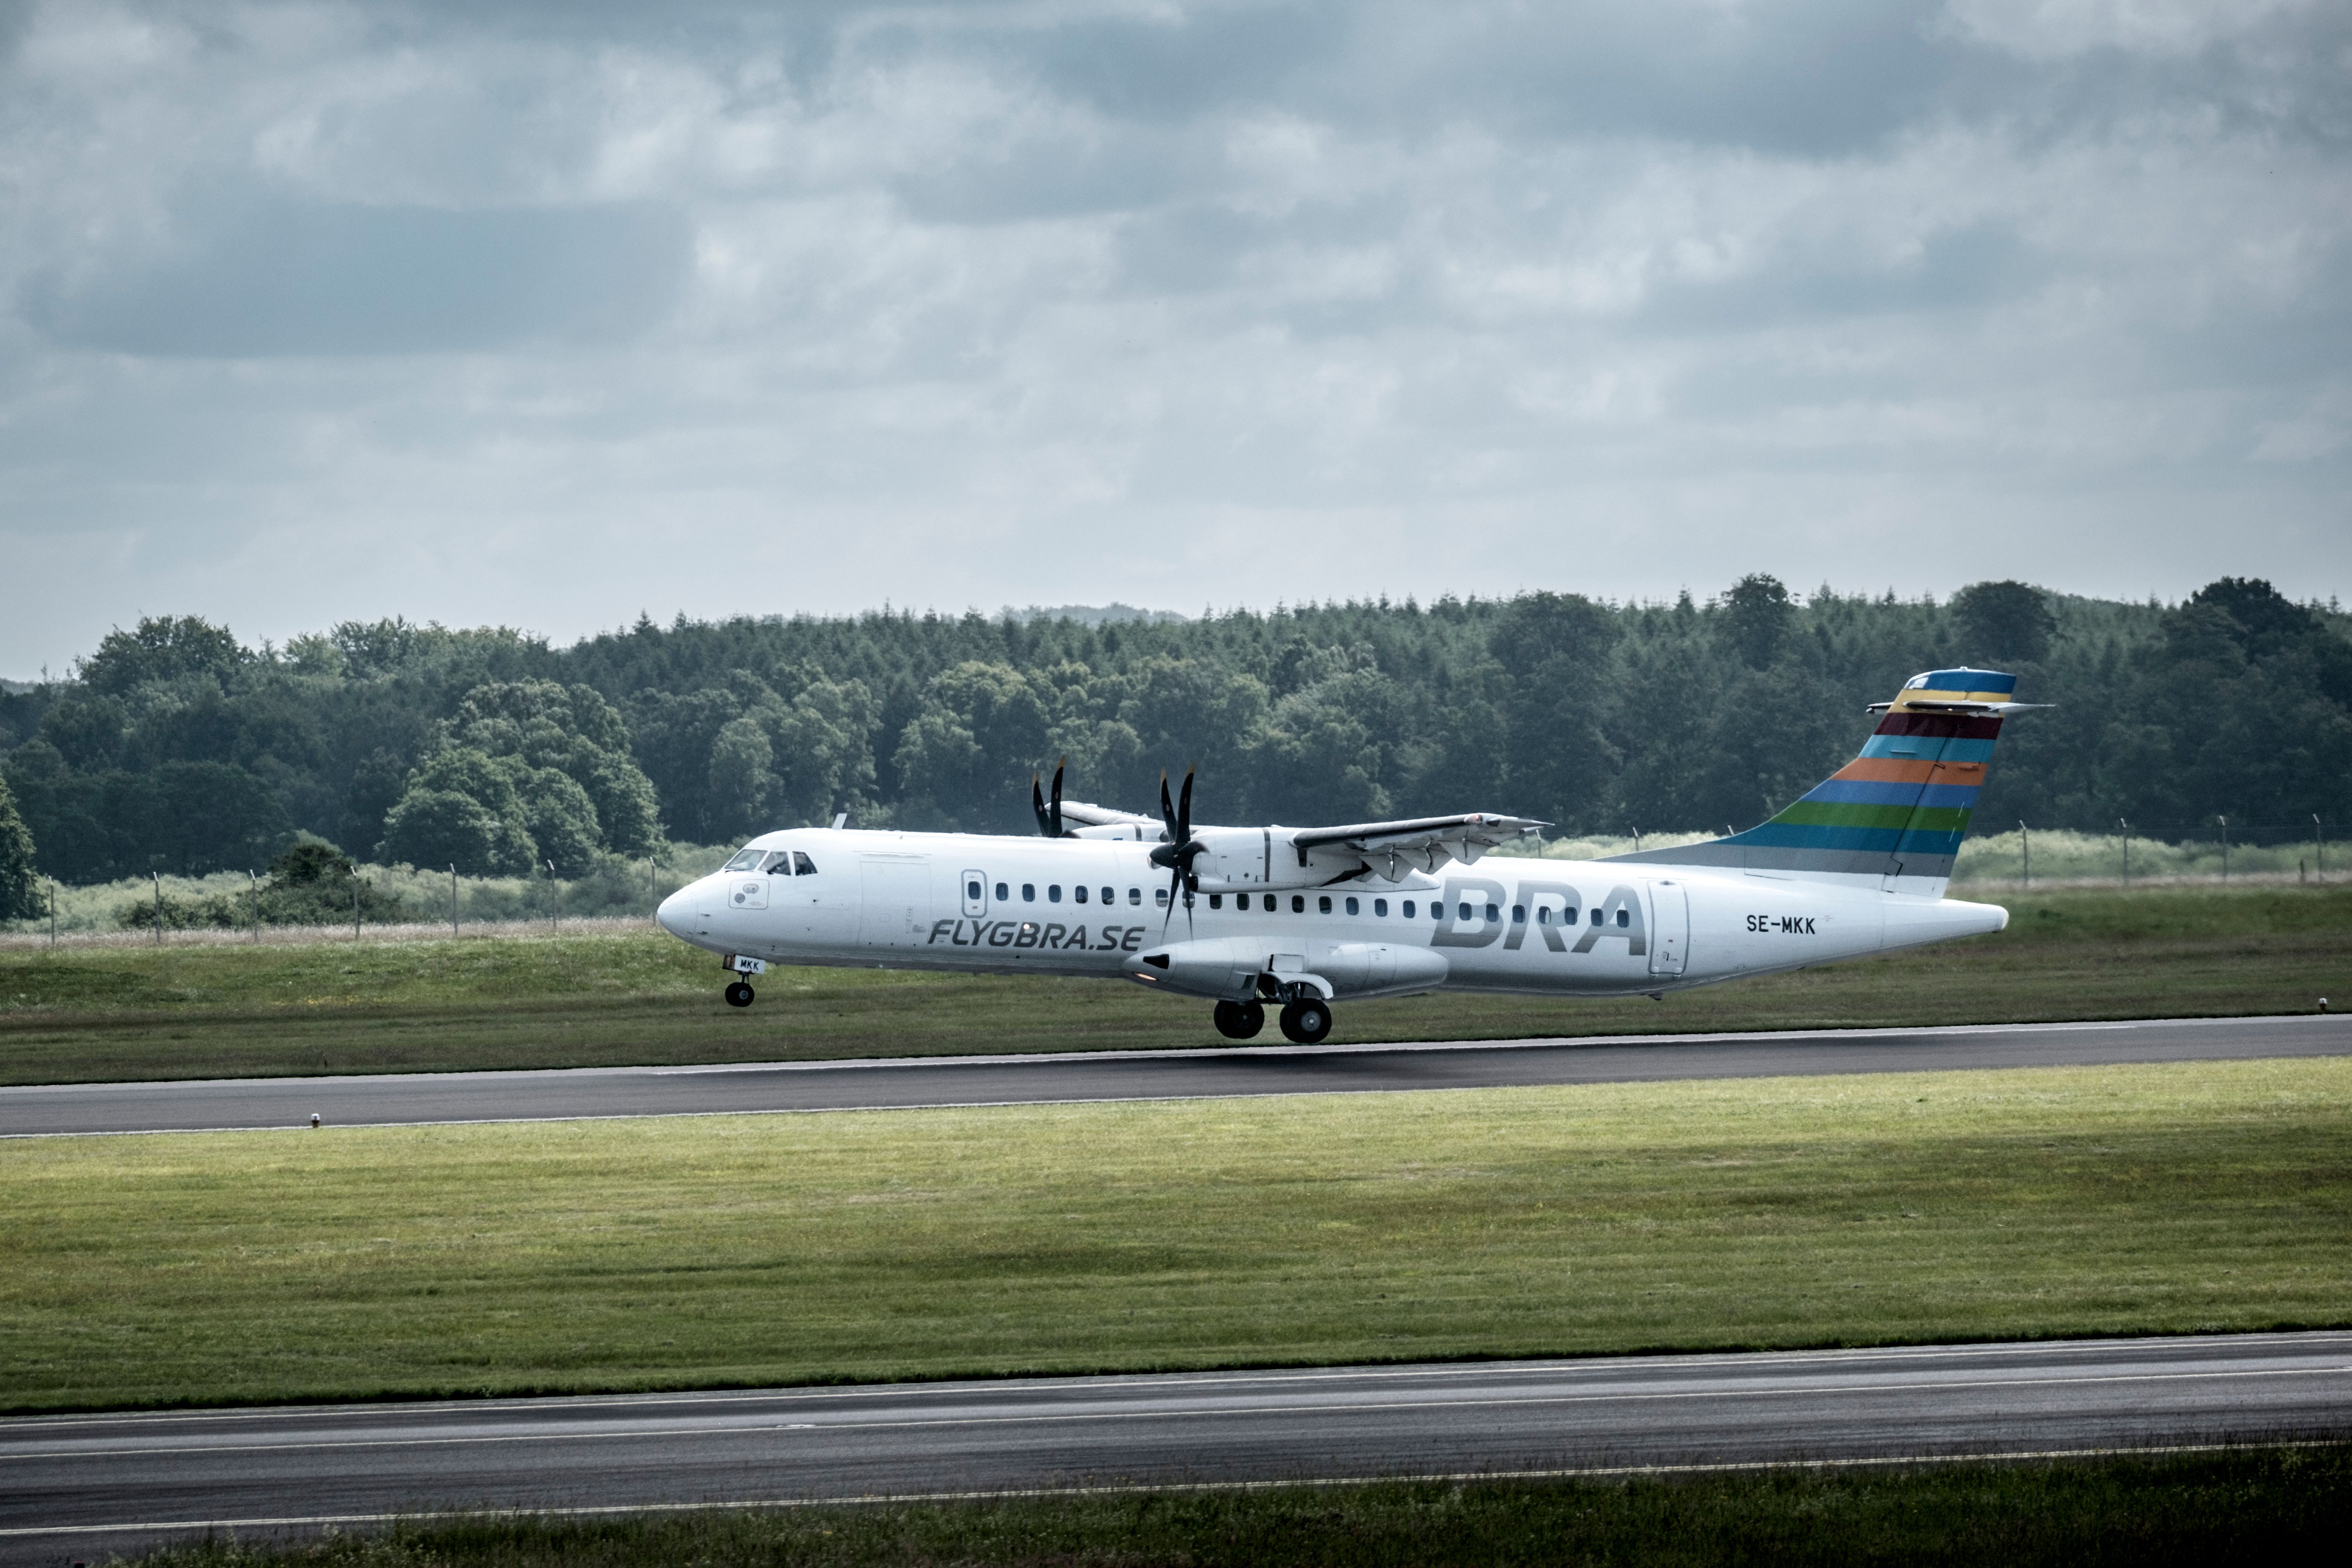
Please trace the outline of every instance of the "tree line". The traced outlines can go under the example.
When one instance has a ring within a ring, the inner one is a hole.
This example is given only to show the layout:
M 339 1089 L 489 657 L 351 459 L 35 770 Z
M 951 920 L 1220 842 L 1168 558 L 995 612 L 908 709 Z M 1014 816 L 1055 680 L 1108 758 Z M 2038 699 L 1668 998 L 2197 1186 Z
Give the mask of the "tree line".
M 1967 663 L 2017 672 L 2021 698 L 2056 706 L 2010 723 L 1979 811 L 1993 820 L 2102 831 L 2126 816 L 2147 831 L 2228 816 L 2248 826 L 2342 818 L 2352 789 L 2352 620 L 2333 605 L 2296 605 L 2260 580 L 2224 578 L 2170 606 L 2056 595 L 2020 582 L 1978 582 L 1943 600 L 1790 591 L 1757 574 L 1705 600 L 1612 605 L 1570 593 L 1309 605 L 1161 622 L 899 612 L 637 624 L 562 647 L 511 629 L 359 622 L 258 647 L 197 616 L 157 617 L 110 634 L 62 680 L 0 695 L 0 900 L 17 903 L 34 871 L 71 883 L 264 866 L 303 837 L 356 857 L 485 873 L 581 875 L 605 858 L 657 856 L 664 842 L 719 843 L 847 812 L 858 826 L 1025 832 L 1031 773 L 1068 758 L 1074 796 L 1150 810 L 1160 771 L 1197 763 L 1204 820 L 1312 824 L 1487 808 L 1548 819 L 1559 834 L 1746 827 L 1851 757 L 1871 723 L 1863 710 L 1917 670 Z

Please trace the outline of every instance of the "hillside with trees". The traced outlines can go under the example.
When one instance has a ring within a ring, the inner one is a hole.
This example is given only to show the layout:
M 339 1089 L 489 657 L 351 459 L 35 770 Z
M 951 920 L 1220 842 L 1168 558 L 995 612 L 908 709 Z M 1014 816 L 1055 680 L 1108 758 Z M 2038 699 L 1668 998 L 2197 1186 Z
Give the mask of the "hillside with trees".
M 2333 605 L 2296 605 L 2261 581 L 2223 578 L 2174 606 L 2072 598 L 2014 582 L 1975 583 L 1941 600 L 1790 592 L 1757 574 L 1705 601 L 1611 605 L 1571 594 L 1306 605 L 1191 620 L 892 613 L 638 624 L 562 647 L 512 629 L 350 623 L 272 647 L 193 616 L 152 618 L 107 636 L 65 680 L 0 693 L 0 776 L 22 834 L 0 827 L 0 852 L 68 883 L 266 867 L 305 835 L 361 858 L 494 874 L 582 875 L 601 862 L 849 814 L 858 825 L 1027 831 L 1030 772 L 1069 758 L 1074 795 L 1148 810 L 1160 769 L 1200 764 L 1201 814 L 1210 821 L 1324 823 L 1486 807 L 1547 818 L 1563 834 L 1748 826 L 1850 757 L 1871 723 L 1863 711 L 1917 669 L 1966 663 L 2016 671 L 2021 698 L 2056 706 L 2011 723 L 1980 811 L 1994 823 L 2186 836 L 2226 814 L 2250 838 L 2342 822 L 2352 801 L 2352 621 Z M 0 863 L 0 889 L 15 899 L 23 875 Z

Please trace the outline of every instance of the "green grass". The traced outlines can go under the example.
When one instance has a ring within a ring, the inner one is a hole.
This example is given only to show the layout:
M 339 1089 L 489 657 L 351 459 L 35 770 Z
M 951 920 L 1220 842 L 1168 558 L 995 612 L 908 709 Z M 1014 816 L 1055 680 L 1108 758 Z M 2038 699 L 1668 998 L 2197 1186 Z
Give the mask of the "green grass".
M 749 1011 L 723 1005 L 715 959 L 663 935 L 646 934 L 297 944 L 68 947 L 0 950 L 0 1083 L 667 1063 L 1217 1045 L 1207 1005 L 1118 983 L 826 969 L 772 971 Z M 1676 994 L 1664 1002 L 1451 995 L 1342 1005 L 1334 1039 L 1369 1041 L 2308 1012 L 2321 994 L 2352 1002 L 2352 888 L 2059 891 L 2013 900 L 2009 931 L 1891 956 Z
M 2315 1060 L 905 1112 L 20 1141 L 0 1145 L 0 1405 L 16 1409 L 796 1383 L 817 1381 L 2253 1329 L 2352 1322 L 2352 1060 Z
M 2092 1565 L 2335 1561 L 2352 1517 L 2352 1455 L 2323 1447 L 2036 1464 L 1970 1464 L 1904 1470 L 1789 1470 L 1645 1479 L 1412 1483 L 995 1500 L 959 1503 L 693 1512 L 586 1520 L 529 1516 L 416 1521 L 383 1532 L 279 1546 L 211 1542 L 140 1558 L 143 1568 L 634 1568 L 645 1563 L 834 1568 L 947 1563 L 1055 1565 L 1607 1563 L 1660 1568 L 1748 1562 L 1791 1564 L 1975 1563 Z

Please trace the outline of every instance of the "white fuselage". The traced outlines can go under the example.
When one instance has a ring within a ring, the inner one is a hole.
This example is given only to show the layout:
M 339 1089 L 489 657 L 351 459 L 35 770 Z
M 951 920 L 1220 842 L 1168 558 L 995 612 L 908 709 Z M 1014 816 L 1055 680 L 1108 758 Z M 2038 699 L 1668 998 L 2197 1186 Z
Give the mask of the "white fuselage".
M 1391 880 L 1375 874 L 1318 889 L 1195 897 L 1192 910 L 1166 903 L 1169 873 L 1150 864 L 1149 842 L 794 828 L 761 836 L 745 851 L 789 851 L 810 872 L 719 871 L 667 899 L 656 916 L 665 931 L 711 952 L 772 963 L 919 968 L 1171 982 L 1142 961 L 1155 951 L 1231 956 L 1234 987 L 1255 970 L 1332 976 L 1327 994 L 1339 998 L 1447 990 L 1612 995 L 1679 989 L 2003 929 L 2005 909 L 1881 889 L 1869 879 L 1816 880 L 1698 868 L 1496 857 Z M 1207 994 L 1246 994 L 1178 982 L 1169 988 Z

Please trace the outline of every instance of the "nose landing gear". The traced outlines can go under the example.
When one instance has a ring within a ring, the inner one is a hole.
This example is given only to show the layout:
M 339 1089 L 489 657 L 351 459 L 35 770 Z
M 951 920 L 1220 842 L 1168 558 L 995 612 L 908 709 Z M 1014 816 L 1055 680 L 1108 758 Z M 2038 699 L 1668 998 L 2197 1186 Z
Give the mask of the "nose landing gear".
M 766 973 L 767 965 L 764 961 L 740 954 L 728 954 L 723 959 L 722 967 L 731 977 L 722 994 L 729 1005 L 739 1008 L 750 1006 L 756 996 L 753 988 L 748 982 L 750 976 Z

